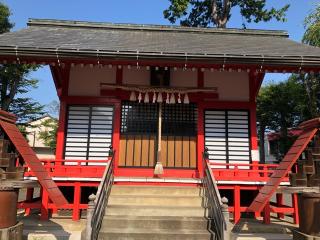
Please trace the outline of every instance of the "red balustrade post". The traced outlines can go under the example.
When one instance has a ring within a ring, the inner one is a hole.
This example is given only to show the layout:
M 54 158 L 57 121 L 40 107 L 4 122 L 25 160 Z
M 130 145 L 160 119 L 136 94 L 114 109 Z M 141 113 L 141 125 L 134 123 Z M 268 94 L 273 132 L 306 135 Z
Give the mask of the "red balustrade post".
M 261 217 L 261 212 L 254 212 L 255 219 L 257 219 Z
M 268 168 L 265 164 L 263 167 L 263 176 L 264 178 L 268 177 Z
M 75 221 L 81 220 L 80 219 L 80 212 L 81 194 L 81 187 L 80 182 L 75 182 L 74 187 L 74 194 L 73 209 L 72 220 Z
M 261 217 L 261 212 L 257 211 L 253 213 L 255 214 L 254 215 L 256 219 L 257 219 Z M 257 192 L 258 195 L 259 191 L 259 189 Z
M 293 215 L 293 219 L 294 223 L 298 225 L 299 223 L 299 219 L 298 204 L 298 197 L 297 193 L 293 193 L 292 196 L 292 205 L 294 210 Z
M 241 208 L 240 201 L 241 198 L 240 193 L 240 186 L 238 185 L 237 184 L 234 188 L 234 223 L 237 224 L 241 217 L 241 213 L 240 206 Z
M 282 207 L 283 205 L 283 194 L 281 193 L 277 193 L 276 196 L 276 201 L 277 207 Z M 284 213 L 278 213 L 277 216 L 278 218 L 283 219 L 284 217 Z
M 234 168 L 234 174 L 235 178 L 237 176 L 239 176 L 239 169 L 237 165 L 235 165 Z
M 265 206 L 264 210 L 264 214 L 263 221 L 265 224 L 270 224 L 271 222 L 271 218 L 270 216 L 271 210 L 269 201 Z
M 26 196 L 26 200 L 27 202 L 31 202 L 33 198 L 34 188 L 27 188 Z M 30 215 L 31 209 L 32 208 L 25 208 L 25 215 L 28 216 Z
M 41 198 L 41 207 L 40 212 L 41 210 L 40 220 L 48 220 L 49 218 L 50 212 L 48 207 L 49 201 L 49 196 L 46 190 L 42 188 L 41 189 L 41 193 L 42 191 Z

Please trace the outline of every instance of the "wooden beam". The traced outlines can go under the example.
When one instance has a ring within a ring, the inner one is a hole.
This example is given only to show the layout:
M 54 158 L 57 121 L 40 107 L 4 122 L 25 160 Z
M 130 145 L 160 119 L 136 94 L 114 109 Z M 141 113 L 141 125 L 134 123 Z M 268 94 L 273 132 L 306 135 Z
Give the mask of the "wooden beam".
M 198 69 L 197 80 L 197 84 L 198 88 L 203 88 L 204 86 L 204 73 L 201 68 Z
M 68 94 L 69 83 L 71 66 L 70 64 L 64 64 L 63 66 L 59 66 L 55 65 L 56 66 L 50 66 L 51 71 L 55 86 L 57 90 L 57 95 L 58 93 L 59 98 L 64 97 L 66 97 Z
M 256 77 L 255 90 L 254 89 L 255 94 L 255 98 L 257 97 L 263 81 L 265 76 L 265 73 L 258 73 Z
M 117 66 L 116 70 L 117 68 L 116 73 L 116 84 L 118 85 L 122 85 L 123 81 L 123 68 L 118 68 Z
M 249 98 L 250 102 L 255 102 L 264 78 L 265 74 L 265 73 L 250 72 L 249 75 Z
M 60 98 L 60 94 L 59 92 L 61 89 L 61 79 L 62 77 L 60 76 L 60 72 L 59 72 L 57 67 L 55 66 L 50 66 L 50 68 L 53 80 L 57 91 L 57 94 Z

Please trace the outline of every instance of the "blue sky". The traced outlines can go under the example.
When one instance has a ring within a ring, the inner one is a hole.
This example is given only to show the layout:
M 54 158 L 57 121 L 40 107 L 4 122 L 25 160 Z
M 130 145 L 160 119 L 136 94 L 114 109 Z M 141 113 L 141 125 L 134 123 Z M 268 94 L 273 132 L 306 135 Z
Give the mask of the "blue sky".
M 11 21 L 15 23 L 14 30 L 24 29 L 29 18 L 45 18 L 109 22 L 119 23 L 170 24 L 167 20 L 163 18 L 162 11 L 167 8 L 169 4 L 169 0 L 92 0 L 88 1 L 82 0 L 56 0 L 52 1 L 40 0 L 3 0 L 3 2 L 8 5 L 12 12 Z M 288 21 L 283 23 L 274 21 L 263 23 L 246 25 L 248 28 L 269 29 L 279 29 L 288 31 L 291 39 L 300 42 L 304 32 L 303 23 L 304 18 L 315 8 L 315 5 L 320 3 L 320 0 L 267 0 L 268 6 L 281 7 L 287 3 L 292 4 L 287 14 Z M 43 104 L 47 104 L 54 100 L 58 100 L 53 83 L 50 71 L 45 67 L 32 74 L 30 77 L 39 79 L 40 83 L 38 89 L 31 91 L 27 94 Z M 232 13 L 232 17 L 228 24 L 228 27 L 240 28 L 242 24 L 242 19 L 236 8 Z M 276 74 L 267 74 L 265 82 L 273 80 L 279 81 L 286 78 L 286 75 Z

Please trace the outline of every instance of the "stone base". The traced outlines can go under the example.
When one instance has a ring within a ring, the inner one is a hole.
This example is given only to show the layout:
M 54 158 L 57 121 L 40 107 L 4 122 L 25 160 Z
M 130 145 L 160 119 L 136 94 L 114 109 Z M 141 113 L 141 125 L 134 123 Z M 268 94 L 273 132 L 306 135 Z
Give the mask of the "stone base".
M 310 235 L 297 231 L 299 230 L 294 230 L 292 231 L 293 233 L 293 240 L 320 240 L 320 236 L 314 236 Z
M 17 224 L 11 227 L 5 228 L 0 229 L 0 240 L 22 240 L 23 228 L 23 224 L 22 222 L 18 222 Z

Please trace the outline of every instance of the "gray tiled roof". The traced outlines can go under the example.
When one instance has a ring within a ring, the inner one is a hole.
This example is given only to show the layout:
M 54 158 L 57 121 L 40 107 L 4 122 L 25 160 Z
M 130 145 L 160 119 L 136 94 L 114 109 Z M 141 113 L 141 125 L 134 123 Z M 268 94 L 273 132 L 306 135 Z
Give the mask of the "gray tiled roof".
M 102 57 L 114 57 L 134 58 L 138 55 L 142 58 L 168 58 L 177 60 L 186 58 L 194 60 L 233 63 L 252 62 L 263 62 L 275 65 L 288 64 L 292 66 L 307 66 L 320 67 L 320 49 L 295 42 L 289 39 L 287 33 L 282 31 L 223 29 L 193 28 L 150 25 L 115 24 L 68 21 L 30 19 L 28 28 L 15 32 L 0 35 L 0 56 L 10 55 L 29 56 L 53 56 L 58 53 L 60 57 L 72 58 L 77 57 L 96 58 L 97 54 Z

